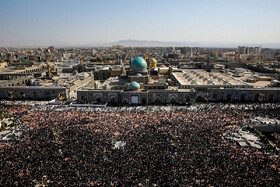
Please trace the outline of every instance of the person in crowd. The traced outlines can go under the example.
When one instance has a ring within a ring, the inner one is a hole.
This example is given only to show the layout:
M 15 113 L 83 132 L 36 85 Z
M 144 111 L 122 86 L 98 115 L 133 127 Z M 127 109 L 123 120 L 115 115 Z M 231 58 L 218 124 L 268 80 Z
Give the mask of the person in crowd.
M 222 185 L 229 186 L 276 186 L 280 184 L 280 163 L 278 158 L 271 157 L 254 148 L 242 148 L 225 139 L 222 134 L 229 131 L 235 131 L 241 128 L 249 117 L 256 115 L 261 116 L 268 116 L 279 118 L 277 105 L 262 105 L 258 104 L 240 107 L 237 112 L 235 108 L 231 109 L 229 105 L 201 105 L 197 110 L 161 111 L 148 112 L 135 110 L 127 111 L 121 111 L 117 108 L 112 112 L 96 111 L 77 111 L 31 110 L 31 106 L 9 105 L 1 105 L 0 113 L 7 113 L 16 115 L 26 126 L 22 138 L 13 140 L 9 146 L 1 147 L 0 158 L 0 186 L 29 186 L 43 180 L 49 186 L 144 186 L 148 185 L 153 186 L 218 186 Z M 115 145 L 118 141 L 126 142 L 122 148 Z

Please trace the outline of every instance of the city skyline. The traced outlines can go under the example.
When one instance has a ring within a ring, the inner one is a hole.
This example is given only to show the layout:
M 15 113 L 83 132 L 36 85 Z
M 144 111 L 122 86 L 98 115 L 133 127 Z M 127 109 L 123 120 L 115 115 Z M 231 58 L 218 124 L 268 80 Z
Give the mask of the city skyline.
M 178 0 L 174 1 L 133 1 L 133 2 L 125 0 L 117 1 L 89 1 L 85 0 L 81 1 L 42 1 L 40 2 L 32 0 L 22 1 L 10 1 L 2 0 L 0 3 L 0 22 L 2 26 L 0 30 L 0 47 L 43 46 L 53 45 L 60 46 L 83 46 L 87 47 L 109 44 L 125 39 L 170 42 L 187 42 L 194 45 L 198 43 L 203 46 L 207 42 L 211 47 L 223 47 L 219 46 L 230 43 L 231 47 L 244 44 L 261 45 L 265 47 L 280 48 L 280 24 L 276 21 L 280 16 L 278 9 L 280 2 L 275 0 L 261 1 L 246 0 L 226 1 L 215 0 L 211 1 L 182 1 Z M 264 46 L 271 43 L 272 45 Z

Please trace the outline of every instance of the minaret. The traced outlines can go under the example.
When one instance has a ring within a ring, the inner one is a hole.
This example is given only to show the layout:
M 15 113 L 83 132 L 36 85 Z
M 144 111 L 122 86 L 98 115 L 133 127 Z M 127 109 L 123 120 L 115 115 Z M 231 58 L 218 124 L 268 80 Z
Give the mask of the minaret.
M 82 65 L 82 58 L 80 54 L 80 65 Z
M 48 77 L 51 77 L 50 67 L 49 60 L 48 58 L 47 60 L 47 65 L 48 73 Z

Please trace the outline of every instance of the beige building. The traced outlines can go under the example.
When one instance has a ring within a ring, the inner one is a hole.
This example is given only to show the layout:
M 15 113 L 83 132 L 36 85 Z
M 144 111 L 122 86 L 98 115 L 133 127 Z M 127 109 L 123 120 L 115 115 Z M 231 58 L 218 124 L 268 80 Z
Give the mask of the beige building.
M 63 96 L 66 100 L 68 94 L 66 88 L 62 87 L 51 87 L 31 86 L 8 86 L 6 87 L 0 87 L 0 98 L 3 99 L 13 99 L 26 100 L 24 99 L 31 100 L 49 100 L 61 97 Z
M 241 80 L 239 80 L 231 76 L 224 73 L 216 72 L 212 72 L 210 73 L 204 70 L 198 69 L 189 69 L 187 70 L 182 70 L 177 72 L 173 72 L 172 71 L 171 76 L 175 81 L 177 86 L 182 89 L 211 88 L 252 88 L 253 86 Z

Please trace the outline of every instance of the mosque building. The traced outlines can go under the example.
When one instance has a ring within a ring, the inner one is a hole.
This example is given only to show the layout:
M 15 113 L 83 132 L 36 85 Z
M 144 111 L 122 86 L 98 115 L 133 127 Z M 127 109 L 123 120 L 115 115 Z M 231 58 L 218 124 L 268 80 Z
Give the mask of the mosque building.
M 171 68 L 157 68 L 157 61 L 153 58 L 151 59 L 150 68 L 148 68 L 148 64 L 142 57 L 138 56 L 130 63 L 130 68 L 125 71 L 126 72 L 120 71 L 119 76 L 111 77 L 106 80 L 100 87 L 96 86 L 95 89 L 89 89 L 79 90 L 77 93 L 77 100 L 82 103 L 104 103 L 108 102 L 111 103 L 134 104 L 152 104 L 159 103 L 157 104 L 170 103 L 185 103 L 191 101 L 194 97 L 194 90 L 190 89 L 179 89 L 176 87 L 172 86 L 172 81 L 167 78 L 172 70 Z M 115 70 L 113 68 L 109 68 L 109 71 L 113 72 Z
M 105 104 L 103 103 L 118 104 L 133 104 L 137 105 L 156 104 L 184 104 L 195 101 L 208 101 L 221 102 L 219 101 L 230 102 L 238 101 L 247 102 L 255 102 L 260 100 L 272 102 L 280 101 L 280 89 L 270 88 L 257 88 L 250 83 L 235 78 L 223 72 L 208 72 L 202 69 L 181 69 L 163 66 L 157 67 L 157 63 L 156 59 L 152 58 L 148 66 L 147 61 L 138 55 L 130 64 L 129 68 L 112 68 L 111 66 L 106 69 L 94 72 L 94 75 L 97 75 L 96 80 L 93 85 L 85 87 L 77 91 L 77 101 L 80 103 Z

